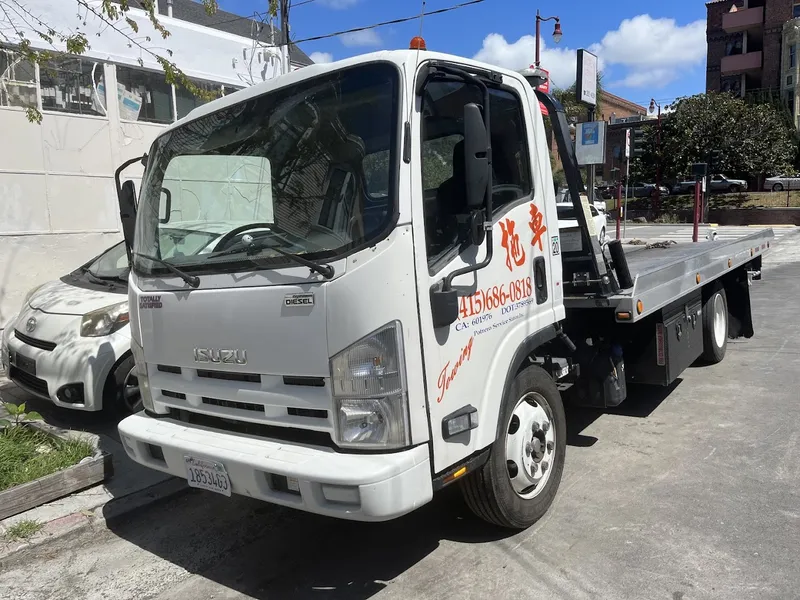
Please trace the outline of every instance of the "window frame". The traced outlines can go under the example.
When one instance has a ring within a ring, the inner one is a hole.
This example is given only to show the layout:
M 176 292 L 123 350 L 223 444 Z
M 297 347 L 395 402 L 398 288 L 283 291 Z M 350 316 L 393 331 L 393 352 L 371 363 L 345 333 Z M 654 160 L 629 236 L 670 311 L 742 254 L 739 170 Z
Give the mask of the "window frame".
M 106 114 L 87 114 L 49 108 L 44 106 L 43 96 L 43 89 L 41 75 L 41 67 L 37 62 L 36 67 L 36 84 L 39 109 L 42 113 L 57 115 L 64 115 L 72 117 L 108 120 L 108 83 L 106 79 L 105 67 L 106 63 L 100 60 L 91 59 L 84 56 L 76 56 L 63 53 L 54 57 L 54 60 L 73 58 L 81 63 L 86 62 L 94 62 L 102 72 L 101 79 L 104 86 L 104 104 L 103 108 Z M 93 90 L 97 83 L 92 81 Z
M 493 227 L 511 210 L 524 203 L 533 201 L 536 192 L 535 171 L 532 159 L 528 137 L 529 118 L 525 110 L 526 105 L 517 89 L 513 86 L 501 83 L 497 83 L 483 79 L 483 83 L 489 88 L 490 94 L 493 89 L 509 93 L 517 102 L 521 117 L 520 127 L 523 156 L 523 164 L 527 172 L 530 189 L 521 197 L 497 207 L 493 206 L 493 211 L 488 220 Z M 428 254 L 427 235 L 425 239 L 426 259 L 429 275 L 434 276 L 441 271 L 457 257 L 470 248 L 469 243 L 457 241 L 450 247 L 434 258 Z M 423 133 L 424 117 L 422 110 L 424 106 L 424 97 L 420 95 L 419 123 L 418 128 L 420 142 L 418 156 L 420 167 L 420 189 L 423 206 L 422 218 L 424 224 L 424 195 L 426 191 L 422 185 L 422 175 L 423 145 L 425 141 Z M 423 67 L 418 76 L 424 77 L 426 71 Z M 420 89 L 423 93 L 429 83 Z M 461 65 L 455 65 L 462 69 Z M 514 154 L 510 158 L 514 159 Z M 527 162 L 524 161 L 527 156 Z

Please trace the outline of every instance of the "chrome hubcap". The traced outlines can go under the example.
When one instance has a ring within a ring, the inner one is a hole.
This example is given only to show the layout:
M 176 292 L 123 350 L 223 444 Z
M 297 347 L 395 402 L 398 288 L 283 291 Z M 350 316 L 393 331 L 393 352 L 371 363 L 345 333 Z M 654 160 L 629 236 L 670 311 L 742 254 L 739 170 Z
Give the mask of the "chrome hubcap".
M 509 421 L 506 438 L 506 461 L 509 477 L 514 491 L 521 497 L 527 499 L 535 497 L 545 486 L 553 467 L 556 437 L 550 408 L 543 396 L 535 392 L 530 392 L 522 397 L 518 402 Z
M 125 378 L 122 388 L 122 398 L 126 408 L 131 412 L 139 412 L 142 408 L 141 394 L 140 393 L 138 379 L 135 365 Z
M 716 294 L 713 301 L 713 323 L 714 339 L 718 348 L 721 348 L 724 344 L 727 334 L 727 316 L 723 299 L 721 294 Z

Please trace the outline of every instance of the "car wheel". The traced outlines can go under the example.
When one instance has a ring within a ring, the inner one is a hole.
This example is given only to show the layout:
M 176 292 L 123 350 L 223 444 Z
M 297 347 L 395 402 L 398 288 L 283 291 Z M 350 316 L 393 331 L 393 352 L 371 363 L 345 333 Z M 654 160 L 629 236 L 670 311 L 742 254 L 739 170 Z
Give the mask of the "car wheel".
M 555 497 L 563 473 L 566 443 L 566 426 L 564 410 L 560 394 L 555 383 L 548 373 L 538 366 L 529 366 L 517 375 L 503 400 L 501 416 L 502 430 L 491 448 L 491 453 L 486 463 L 461 481 L 461 489 L 467 504 L 473 513 L 491 523 L 512 529 L 526 529 L 544 515 Z
M 108 408 L 113 412 L 121 415 L 125 415 L 140 412 L 143 408 L 135 363 L 132 355 L 128 355 L 117 364 L 109 378 L 111 404 Z
M 729 192 L 732 193 L 737 193 L 741 191 L 741 189 L 739 185 L 733 184 L 729 186 Z
M 606 237 L 606 230 L 604 226 L 601 230 L 600 234 L 599 239 L 600 244 L 603 245 L 605 241 Z
M 774 192 L 779 192 L 783 191 L 784 188 L 782 184 L 781 183 L 777 183 L 773 185 L 772 190 Z
M 726 353 L 728 338 L 728 310 L 725 290 L 721 285 L 717 284 L 710 295 L 703 304 L 702 313 L 702 324 L 704 340 L 702 358 L 703 362 L 710 365 L 716 364 L 722 361 Z

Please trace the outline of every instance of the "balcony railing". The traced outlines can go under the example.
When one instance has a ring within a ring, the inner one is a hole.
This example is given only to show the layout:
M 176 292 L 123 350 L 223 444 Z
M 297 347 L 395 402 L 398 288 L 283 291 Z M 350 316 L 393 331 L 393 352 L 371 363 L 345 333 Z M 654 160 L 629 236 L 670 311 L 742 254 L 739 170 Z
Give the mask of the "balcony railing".
M 722 75 L 728 75 L 758 70 L 762 68 L 762 51 L 755 51 L 737 55 L 726 56 L 721 59 L 721 71 Z
M 733 12 L 723 13 L 722 26 L 723 30 L 729 33 L 744 31 L 757 28 L 763 26 L 764 10 L 764 6 L 744 9 Z

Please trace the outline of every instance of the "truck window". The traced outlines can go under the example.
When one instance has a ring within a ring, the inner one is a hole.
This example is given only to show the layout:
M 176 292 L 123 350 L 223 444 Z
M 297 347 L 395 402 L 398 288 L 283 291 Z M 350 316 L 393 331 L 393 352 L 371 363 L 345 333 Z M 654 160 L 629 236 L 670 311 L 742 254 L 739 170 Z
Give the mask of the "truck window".
M 482 95 L 476 86 L 454 81 L 433 81 L 428 84 L 423 92 L 422 115 L 422 153 L 421 160 L 427 252 L 429 265 L 439 262 L 462 248 L 458 233 L 458 216 L 467 213 L 463 149 L 463 108 L 468 103 L 482 104 Z M 528 145 L 520 98 L 508 88 L 490 88 L 491 114 L 491 140 L 493 160 L 492 184 L 494 217 L 507 206 L 531 195 L 532 191 Z

